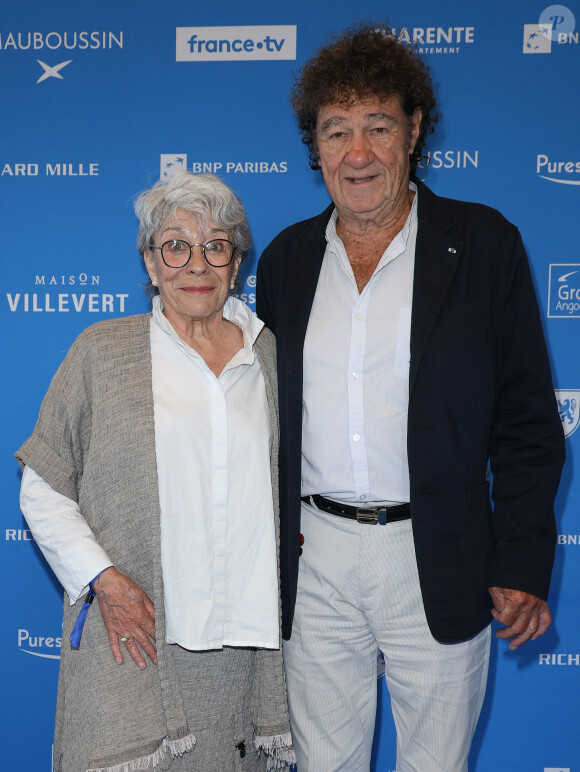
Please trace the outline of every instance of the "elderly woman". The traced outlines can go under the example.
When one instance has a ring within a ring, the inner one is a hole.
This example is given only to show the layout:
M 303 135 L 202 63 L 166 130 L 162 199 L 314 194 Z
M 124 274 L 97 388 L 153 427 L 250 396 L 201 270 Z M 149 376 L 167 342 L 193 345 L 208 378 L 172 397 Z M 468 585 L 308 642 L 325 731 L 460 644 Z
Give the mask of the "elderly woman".
M 63 638 L 72 644 L 62 649 L 54 749 L 55 771 L 126 772 L 149 769 L 173 772 L 284 769 L 293 761 L 280 650 L 277 554 L 278 525 L 276 505 L 278 430 L 273 336 L 244 304 L 230 296 L 241 263 L 251 246 L 244 206 L 218 177 L 181 172 L 140 195 L 135 206 L 139 221 L 138 245 L 151 280 L 152 313 L 97 323 L 80 334 L 57 373 L 44 400 L 34 432 L 16 455 L 23 468 L 21 504 L 31 531 L 65 590 Z

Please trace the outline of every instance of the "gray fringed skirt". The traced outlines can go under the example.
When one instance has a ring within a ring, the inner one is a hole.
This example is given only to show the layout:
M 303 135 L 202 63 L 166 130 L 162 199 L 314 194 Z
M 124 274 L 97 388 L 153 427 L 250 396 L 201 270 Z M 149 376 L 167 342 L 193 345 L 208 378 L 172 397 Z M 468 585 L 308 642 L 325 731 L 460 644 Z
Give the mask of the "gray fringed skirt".
M 166 650 L 173 660 L 179 681 L 189 728 L 196 737 L 196 745 L 193 750 L 170 762 L 163 768 L 175 772 L 260 772 L 266 769 L 264 753 L 259 758 L 253 742 L 253 730 L 248 711 L 254 666 L 255 651 L 242 648 L 227 648 L 215 651 L 188 651 L 177 645 L 168 645 Z M 198 697 L 204 694 L 203 701 Z

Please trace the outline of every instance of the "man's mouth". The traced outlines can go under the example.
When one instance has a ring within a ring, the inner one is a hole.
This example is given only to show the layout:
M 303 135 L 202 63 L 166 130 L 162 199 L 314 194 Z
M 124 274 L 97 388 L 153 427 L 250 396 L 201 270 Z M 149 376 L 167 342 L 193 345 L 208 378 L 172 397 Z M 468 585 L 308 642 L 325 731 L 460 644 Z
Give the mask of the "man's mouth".
M 346 177 L 347 181 L 355 184 L 359 184 L 369 182 L 375 178 L 375 175 L 369 175 L 371 176 L 359 177 Z

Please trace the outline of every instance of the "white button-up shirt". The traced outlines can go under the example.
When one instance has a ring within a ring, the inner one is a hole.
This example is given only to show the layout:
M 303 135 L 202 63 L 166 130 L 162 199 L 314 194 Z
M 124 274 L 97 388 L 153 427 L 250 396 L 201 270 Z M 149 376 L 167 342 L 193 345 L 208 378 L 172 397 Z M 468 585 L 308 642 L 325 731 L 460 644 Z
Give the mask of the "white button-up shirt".
M 163 314 L 160 298 L 156 297 L 151 322 L 152 377 L 155 418 L 155 438 L 161 509 L 161 557 L 164 582 L 167 642 L 198 650 L 235 646 L 279 647 L 277 568 L 270 469 L 271 427 L 262 372 L 252 346 L 263 325 L 241 301 L 231 298 L 225 303 L 224 316 L 242 329 L 244 343 L 217 378 L 197 352 L 182 341 Z M 88 582 L 112 563 L 96 541 L 77 504 L 53 491 L 31 468 L 24 469 L 20 504 L 37 542 L 73 602 L 87 590 Z
M 371 502 L 394 503 L 409 501 L 409 481 L 407 451 L 407 426 L 411 314 L 418 201 L 415 184 L 409 183 L 415 194 L 406 223 L 385 251 L 368 283 L 360 293 L 344 246 L 336 231 L 337 213 L 333 213 L 326 230 L 327 244 L 307 330 L 304 351 L 302 495 L 320 494 L 339 501 L 352 503 Z

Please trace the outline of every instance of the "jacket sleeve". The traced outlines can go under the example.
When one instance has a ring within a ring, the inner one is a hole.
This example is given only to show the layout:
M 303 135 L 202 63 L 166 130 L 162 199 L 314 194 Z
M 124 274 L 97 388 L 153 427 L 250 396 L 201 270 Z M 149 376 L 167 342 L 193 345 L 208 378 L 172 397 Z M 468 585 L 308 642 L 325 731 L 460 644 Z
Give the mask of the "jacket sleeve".
M 83 454 L 90 445 L 91 426 L 90 377 L 86 361 L 90 358 L 89 346 L 85 345 L 87 334 L 86 330 L 74 343 L 54 377 L 42 403 L 36 425 L 32 435 L 15 454 L 21 466 L 28 465 L 55 491 L 78 503 L 78 490 L 83 471 Z
M 53 490 L 35 471 L 26 465 L 23 472 L 20 501 L 22 511 L 36 542 L 53 571 L 65 590 L 72 604 L 87 592 L 90 581 L 112 564 L 106 553 L 99 545 L 93 532 L 82 515 L 78 503 Z
M 518 232 L 514 229 L 502 304 L 501 325 L 498 331 L 499 347 L 496 394 L 490 437 L 490 466 L 493 477 L 492 496 L 494 503 L 494 531 L 496 544 L 491 571 L 491 585 L 524 591 L 545 599 L 548 593 L 556 540 L 556 529 L 553 507 L 565 454 L 563 433 L 552 383 L 549 360 L 526 254 Z

